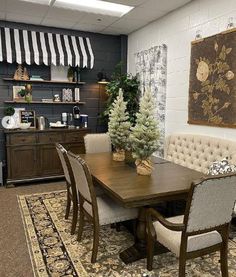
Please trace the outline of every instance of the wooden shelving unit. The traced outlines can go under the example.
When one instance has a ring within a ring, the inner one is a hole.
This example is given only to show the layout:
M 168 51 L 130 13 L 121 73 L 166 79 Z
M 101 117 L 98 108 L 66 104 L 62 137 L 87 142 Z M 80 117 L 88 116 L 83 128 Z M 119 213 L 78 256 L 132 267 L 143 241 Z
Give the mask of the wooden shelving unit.
M 9 104 L 41 104 L 45 105 L 43 104 L 49 105 L 47 104 L 60 105 L 76 105 L 74 104 L 83 105 L 87 103 L 85 102 L 48 102 L 36 101 L 32 101 L 29 103 L 25 101 L 16 101 L 6 100 L 8 101 L 4 101 L 4 103 Z
M 12 78 L 3 78 L 4 81 L 16 82 L 27 83 L 39 83 L 56 84 L 62 84 L 81 85 L 85 84 L 85 82 L 72 82 L 64 81 L 48 80 L 16 80 Z
M 4 81 L 18 82 L 29 83 L 41 83 L 62 84 L 66 84 L 77 85 L 75 84 L 82 85 L 86 83 L 84 82 L 72 82 L 64 81 L 48 80 L 16 80 L 12 78 L 3 78 Z

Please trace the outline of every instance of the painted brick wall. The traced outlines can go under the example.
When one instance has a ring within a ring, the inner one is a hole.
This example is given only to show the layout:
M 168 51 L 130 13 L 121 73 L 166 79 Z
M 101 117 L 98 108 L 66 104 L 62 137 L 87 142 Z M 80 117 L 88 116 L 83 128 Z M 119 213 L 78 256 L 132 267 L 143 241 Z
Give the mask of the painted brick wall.
M 191 125 L 187 125 L 188 113 L 188 95 L 189 81 L 191 41 L 195 39 L 196 31 L 201 30 L 202 36 L 205 37 L 218 33 L 225 30 L 228 23 L 228 18 L 233 17 L 236 24 L 236 0 L 194 0 L 183 7 L 133 33 L 128 36 L 128 71 L 135 74 L 134 53 L 147 49 L 155 45 L 166 44 L 168 48 L 167 73 L 167 96 L 166 119 L 166 135 L 176 132 L 186 132 L 221 137 L 236 140 L 236 129 L 210 127 Z
M 111 76 L 116 65 L 123 59 L 125 66 L 127 51 L 121 49 L 127 49 L 127 36 L 116 36 L 76 31 L 73 30 L 52 28 L 40 26 L 0 21 L 0 26 L 4 26 L 8 27 L 49 32 L 61 33 L 65 34 L 86 36 L 90 38 L 94 53 L 95 59 L 95 64 L 92 70 L 83 69 L 81 73 L 81 81 L 86 81 L 85 85 L 80 86 L 81 101 L 85 101 L 86 105 L 80 106 L 82 113 L 88 114 L 89 118 L 89 126 L 92 130 L 92 132 L 100 132 L 104 131 L 104 126 L 97 126 L 97 116 L 104 106 L 106 95 L 104 91 L 104 86 L 97 84 L 97 73 L 103 69 L 107 74 L 107 76 Z M 4 62 L 0 63 L 0 120 L 2 120 L 4 108 L 8 104 L 4 104 L 4 100 L 11 100 L 12 96 L 12 83 L 3 81 L 2 78 L 13 76 L 17 65 Z M 33 104 L 28 107 L 24 105 L 17 105 L 16 107 L 24 106 L 29 109 L 36 110 L 36 115 L 45 115 L 50 121 L 54 122 L 61 119 L 61 112 L 72 112 L 72 106 L 48 105 Z M 42 84 L 33 85 L 33 100 L 38 100 L 42 98 L 52 98 L 53 95 L 57 93 L 61 93 L 63 87 L 71 87 L 67 85 L 63 86 L 54 84 L 50 85 Z M 50 79 L 50 68 L 41 64 L 40 66 L 34 65 L 30 66 L 26 65 L 30 75 L 39 75 L 46 79 Z M 4 137 L 1 127 L 0 129 L 0 161 L 5 158 L 4 149 Z

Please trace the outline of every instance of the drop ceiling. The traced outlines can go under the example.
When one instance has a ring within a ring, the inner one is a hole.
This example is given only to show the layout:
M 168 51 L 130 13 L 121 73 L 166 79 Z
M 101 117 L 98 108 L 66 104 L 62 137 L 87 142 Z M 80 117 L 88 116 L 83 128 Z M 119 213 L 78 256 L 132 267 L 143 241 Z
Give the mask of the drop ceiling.
M 127 34 L 137 30 L 151 22 L 180 7 L 191 1 L 192 0 L 104 0 L 104 1 L 127 5 L 135 7 L 130 12 L 121 17 L 116 17 L 84 12 L 44 5 L 36 3 L 23 2 L 19 0 L 0 0 L 0 20 L 2 20 L 47 26 L 77 30 L 116 35 Z

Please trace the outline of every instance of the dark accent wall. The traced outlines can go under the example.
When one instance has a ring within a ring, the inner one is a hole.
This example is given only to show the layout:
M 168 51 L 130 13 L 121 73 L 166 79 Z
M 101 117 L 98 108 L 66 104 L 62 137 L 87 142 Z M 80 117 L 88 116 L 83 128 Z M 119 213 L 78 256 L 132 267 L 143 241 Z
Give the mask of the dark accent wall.
M 92 132 L 101 132 L 105 130 L 106 126 L 99 126 L 97 118 L 105 104 L 106 97 L 104 85 L 97 84 L 97 73 L 103 69 L 109 78 L 112 74 L 115 67 L 122 59 L 126 70 L 127 62 L 127 37 L 123 35 L 121 36 L 104 35 L 96 33 L 92 33 L 72 30 L 32 25 L 30 25 L 19 23 L 0 21 L 0 27 L 6 27 L 47 32 L 51 32 L 72 35 L 89 37 L 91 42 L 95 58 L 94 68 L 92 70 L 84 69 L 81 72 L 81 81 L 85 81 L 86 84 L 80 86 L 80 92 L 81 100 L 87 103 L 80 106 L 82 113 L 88 114 L 89 118 L 89 126 L 92 130 Z M 3 61 L 0 65 L 0 120 L 3 117 L 4 107 L 9 106 L 8 104 L 4 104 L 4 100 L 12 100 L 12 86 L 20 84 L 3 81 L 3 78 L 9 77 L 13 77 L 17 64 L 9 64 Z M 61 119 L 61 112 L 72 112 L 73 105 L 63 106 L 58 105 L 24 104 L 26 105 L 18 104 L 13 107 L 25 107 L 26 109 L 35 110 L 37 115 L 42 115 L 47 117 L 51 121 L 56 121 Z M 54 94 L 58 93 L 60 94 L 63 88 L 73 88 L 73 85 L 41 84 L 33 84 L 33 100 L 39 100 L 42 98 L 51 98 Z M 43 65 L 25 65 L 30 75 L 39 75 L 46 79 L 50 79 L 50 67 Z M 2 130 L 0 128 L 0 160 L 5 160 L 4 147 L 4 138 Z

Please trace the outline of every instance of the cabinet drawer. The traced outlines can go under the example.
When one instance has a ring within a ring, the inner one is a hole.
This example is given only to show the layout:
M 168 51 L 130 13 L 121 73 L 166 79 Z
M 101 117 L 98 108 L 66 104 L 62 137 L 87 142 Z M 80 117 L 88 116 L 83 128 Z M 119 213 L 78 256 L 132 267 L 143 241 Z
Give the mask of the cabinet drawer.
M 83 142 L 84 140 L 83 138 L 85 134 L 84 132 L 72 132 L 70 133 L 66 133 L 65 136 L 65 142 Z
M 56 133 L 47 133 L 39 134 L 39 143 L 54 143 L 63 141 L 63 134 L 58 132 L 54 132 Z
M 31 144 L 36 143 L 36 136 L 33 134 L 14 134 L 10 136 L 10 144 L 15 144 L 13 145 L 22 144 Z

